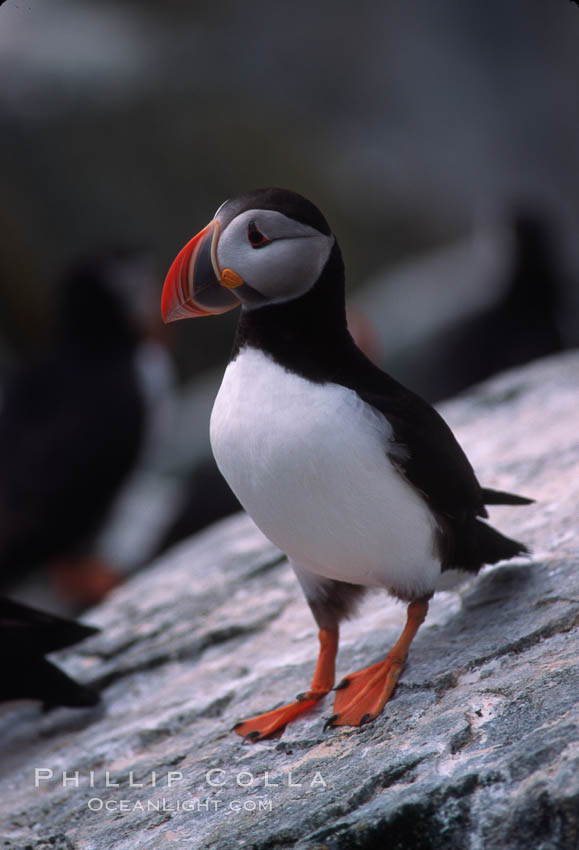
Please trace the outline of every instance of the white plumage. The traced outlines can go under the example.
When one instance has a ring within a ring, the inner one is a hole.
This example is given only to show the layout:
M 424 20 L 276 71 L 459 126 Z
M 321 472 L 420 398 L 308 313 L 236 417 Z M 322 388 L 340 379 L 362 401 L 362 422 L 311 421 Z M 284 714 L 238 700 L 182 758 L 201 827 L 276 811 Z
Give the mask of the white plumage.
M 406 599 L 432 594 L 440 574 L 440 560 L 435 553 L 435 520 L 421 496 L 403 477 L 389 459 L 386 450 L 395 455 L 405 451 L 392 442 L 392 429 L 385 417 L 343 385 L 314 383 L 284 369 L 263 352 L 248 346 L 228 365 L 211 416 L 211 445 L 220 470 L 253 520 L 302 572 L 371 587 L 383 587 Z

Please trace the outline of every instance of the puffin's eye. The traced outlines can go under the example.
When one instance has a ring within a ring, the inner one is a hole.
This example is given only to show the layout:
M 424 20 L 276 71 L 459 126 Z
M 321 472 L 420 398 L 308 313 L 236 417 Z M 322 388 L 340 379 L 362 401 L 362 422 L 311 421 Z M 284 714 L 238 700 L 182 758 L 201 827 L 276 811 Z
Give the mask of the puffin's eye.
M 248 240 L 253 248 L 260 248 L 267 244 L 271 241 L 260 231 L 254 221 L 250 221 L 248 225 Z

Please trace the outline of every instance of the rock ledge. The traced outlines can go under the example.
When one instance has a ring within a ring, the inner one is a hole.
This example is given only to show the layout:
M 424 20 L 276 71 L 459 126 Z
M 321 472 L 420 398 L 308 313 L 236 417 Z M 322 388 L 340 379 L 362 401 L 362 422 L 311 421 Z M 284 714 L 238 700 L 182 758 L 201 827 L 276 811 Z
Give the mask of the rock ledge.
M 579 843 L 579 760 L 577 692 L 579 593 L 579 555 L 576 532 L 579 485 L 579 442 L 576 425 L 579 402 L 579 355 L 575 353 L 542 361 L 492 380 L 442 408 L 485 485 L 533 496 L 538 502 L 527 508 L 493 508 L 491 520 L 502 530 L 532 545 L 533 558 L 488 569 L 457 593 L 439 593 L 413 647 L 394 699 L 377 722 L 362 728 L 323 731 L 323 719 L 331 713 L 331 698 L 287 729 L 280 739 L 249 746 L 228 731 L 237 720 L 291 698 L 309 682 L 316 652 L 315 626 L 287 563 L 243 514 L 225 521 L 181 545 L 131 581 L 85 619 L 103 628 L 103 633 L 57 658 L 73 675 L 104 688 L 104 709 L 88 712 L 61 709 L 45 715 L 32 703 L 11 703 L 0 708 L 2 848 L 84 850 L 185 847 L 270 849 L 291 847 L 335 850 L 382 847 L 433 850 L 575 849 Z M 359 617 L 344 627 L 337 676 L 381 658 L 399 634 L 405 609 L 382 593 L 369 597 Z

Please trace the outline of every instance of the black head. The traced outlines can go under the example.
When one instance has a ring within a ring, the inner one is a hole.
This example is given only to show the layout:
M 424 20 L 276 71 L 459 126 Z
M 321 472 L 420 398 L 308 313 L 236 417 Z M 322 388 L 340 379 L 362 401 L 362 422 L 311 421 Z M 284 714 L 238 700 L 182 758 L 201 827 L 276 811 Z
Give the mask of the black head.
M 293 191 L 276 187 L 268 187 L 268 188 L 256 189 L 223 203 L 216 213 L 220 218 L 223 229 L 237 216 L 252 209 L 267 210 L 281 212 L 289 218 L 313 228 L 326 235 L 330 236 L 331 230 L 325 218 L 317 207 L 305 197 Z
M 185 246 L 172 265 L 166 280 L 163 295 L 162 310 L 165 321 L 225 312 L 241 304 L 249 309 L 294 301 L 309 292 L 319 280 L 335 246 L 335 239 L 323 215 L 312 202 L 292 191 L 276 188 L 254 190 L 222 204 L 209 224 Z
M 63 280 L 59 295 L 58 320 L 58 333 L 61 341 L 94 348 L 100 351 L 116 347 L 132 347 L 147 333 L 157 281 L 154 265 L 148 255 L 140 251 L 121 248 L 111 248 L 78 261 L 71 267 Z

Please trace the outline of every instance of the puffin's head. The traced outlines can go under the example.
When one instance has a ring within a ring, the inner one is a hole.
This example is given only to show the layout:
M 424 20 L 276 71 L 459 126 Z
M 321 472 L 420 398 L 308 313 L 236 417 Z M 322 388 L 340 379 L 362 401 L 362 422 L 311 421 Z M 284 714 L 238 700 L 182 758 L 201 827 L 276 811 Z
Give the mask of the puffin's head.
M 335 240 L 326 220 L 314 204 L 296 193 L 278 188 L 256 190 L 222 204 L 209 224 L 186 244 L 172 264 L 165 281 L 162 298 L 162 315 L 165 322 L 171 322 L 179 319 L 223 313 L 241 304 L 250 309 L 295 299 L 309 291 L 317 281 L 331 253 Z

